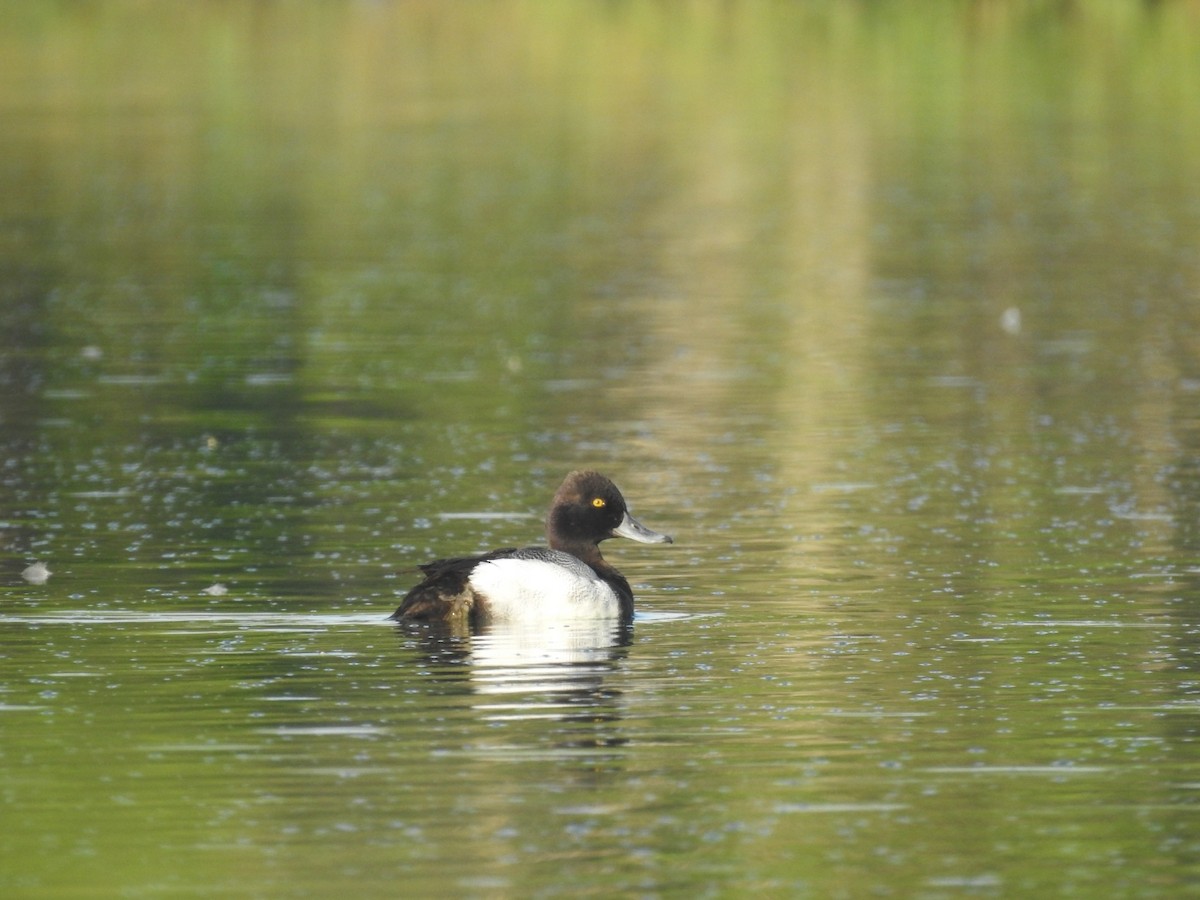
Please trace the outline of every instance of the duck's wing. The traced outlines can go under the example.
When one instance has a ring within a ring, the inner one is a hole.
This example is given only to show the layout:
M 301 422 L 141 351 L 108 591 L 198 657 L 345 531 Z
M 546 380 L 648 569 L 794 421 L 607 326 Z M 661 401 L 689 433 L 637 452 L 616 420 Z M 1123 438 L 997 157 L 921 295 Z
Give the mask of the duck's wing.
M 578 577 L 591 580 L 596 577 L 595 571 L 586 563 L 574 555 L 563 551 L 540 547 L 526 547 L 505 554 L 505 558 L 510 558 L 543 562 L 560 567 L 569 571 Z
M 470 618 L 477 598 L 469 583 L 470 573 L 482 562 L 509 557 L 518 552 L 515 548 L 505 548 L 477 556 L 440 559 L 418 566 L 425 578 L 407 593 L 400 605 L 389 618 L 397 621 L 404 619 L 439 621 L 460 621 L 465 624 Z

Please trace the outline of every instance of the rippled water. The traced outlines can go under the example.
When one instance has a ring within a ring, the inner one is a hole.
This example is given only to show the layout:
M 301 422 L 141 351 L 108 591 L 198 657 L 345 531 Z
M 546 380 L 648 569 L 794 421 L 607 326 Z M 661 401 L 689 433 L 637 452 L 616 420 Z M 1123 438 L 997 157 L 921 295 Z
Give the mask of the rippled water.
M 533 4 L 187 5 L 27 5 L 0 28 L 0 494 L 0 881 L 5 895 L 723 896 L 1184 896 L 1200 887 L 1200 676 L 1200 171 L 1200 35 L 1188 6 L 985 7 Z M 539 541 L 542 512 L 565 471 L 587 464 L 613 475 L 643 522 L 676 537 L 673 546 L 604 545 L 638 595 L 634 626 L 500 627 L 460 635 L 386 620 L 426 559 Z

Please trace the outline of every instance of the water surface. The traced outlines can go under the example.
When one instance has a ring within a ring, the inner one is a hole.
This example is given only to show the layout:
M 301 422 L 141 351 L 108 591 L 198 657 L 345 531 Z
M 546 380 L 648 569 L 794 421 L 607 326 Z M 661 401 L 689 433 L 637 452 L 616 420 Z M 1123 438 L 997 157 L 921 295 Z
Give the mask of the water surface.
M 9 825 L 0 836 L 0 887 L 13 896 L 231 894 L 476 896 L 1183 896 L 1200 886 L 1197 640 L 1200 616 L 1200 26 L 1188 4 L 986 4 L 934 10 L 906 5 L 576 4 L 275 4 L 28 4 L 0 14 L 0 788 Z M 541 513 L 565 471 L 587 465 L 612 475 L 647 525 L 675 535 L 674 546 L 605 545 L 639 596 L 633 628 L 506 629 L 457 636 L 385 621 L 427 558 L 539 541 Z

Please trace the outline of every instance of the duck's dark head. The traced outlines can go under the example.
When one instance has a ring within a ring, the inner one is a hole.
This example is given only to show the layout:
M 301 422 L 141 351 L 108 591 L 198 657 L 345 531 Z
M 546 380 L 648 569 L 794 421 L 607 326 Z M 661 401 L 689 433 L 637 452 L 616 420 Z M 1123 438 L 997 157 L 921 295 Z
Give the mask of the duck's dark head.
M 601 541 L 614 537 L 625 537 L 643 543 L 672 543 L 672 537 L 654 531 L 641 524 L 629 514 L 625 500 L 613 482 L 602 474 L 592 471 L 574 471 L 568 475 L 554 496 L 547 520 L 547 535 L 550 547 L 576 552 L 583 547 L 594 547 Z

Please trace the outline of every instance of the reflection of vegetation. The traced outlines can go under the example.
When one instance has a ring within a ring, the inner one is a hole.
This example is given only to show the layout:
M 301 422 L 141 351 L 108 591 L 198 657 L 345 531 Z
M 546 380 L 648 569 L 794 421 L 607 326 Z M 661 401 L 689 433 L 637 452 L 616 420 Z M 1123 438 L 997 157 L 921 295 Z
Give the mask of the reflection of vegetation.
M 1089 333 L 1093 350 L 1064 360 L 1099 378 L 1117 360 L 1189 367 L 1194 347 L 1156 343 L 1196 276 L 1175 266 L 1173 249 L 1195 244 L 1193 147 L 1200 136 L 1200 61 L 1191 7 L 1033 3 L 733 5 L 436 4 L 273 6 L 190 4 L 187 11 L 122 4 L 24 4 L 2 37 L 8 221 L 3 258 L 36 281 L 19 302 L 36 307 L 65 355 L 95 345 L 102 361 L 56 369 L 48 382 L 74 384 L 94 373 L 151 378 L 140 391 L 95 389 L 95 424 L 117 436 L 174 414 L 241 410 L 265 429 L 421 417 L 434 407 L 514 435 L 542 433 L 579 408 L 581 383 L 612 388 L 586 397 L 598 421 L 655 419 L 683 466 L 713 415 L 764 391 L 777 398 L 766 460 L 780 456 L 800 431 L 886 416 L 869 399 L 909 369 L 922 378 L 934 353 L 941 375 L 975 378 L 1019 420 L 1046 400 L 1046 384 L 1063 380 L 1063 358 L 1007 338 L 993 325 L 1005 305 L 1018 306 L 1033 337 Z M 914 391 L 912 413 L 942 416 L 947 392 Z M 1164 428 L 1162 404 L 1139 413 L 1139 429 Z M 1083 391 L 1071 404 L 1107 400 L 1107 392 Z M 1129 335 L 1142 335 L 1144 352 L 1129 354 Z
M 242 410 L 243 425 L 275 430 L 421 417 L 438 407 L 502 433 L 542 434 L 579 409 L 581 384 L 609 386 L 585 397 L 602 429 L 577 419 L 580 437 L 611 437 L 611 420 L 661 421 L 661 440 L 684 466 L 715 412 L 739 408 L 748 393 L 776 397 L 764 459 L 792 458 L 793 434 L 889 415 L 870 400 L 907 371 L 974 379 L 1009 410 L 1008 430 L 1049 402 L 1048 386 L 1081 374 L 1135 388 L 1112 364 L 1190 367 L 1194 347 L 1157 342 L 1196 279 L 1173 251 L 1196 243 L 1194 147 L 1200 137 L 1200 55 L 1189 5 L 915 4 L 691 5 L 436 4 L 273 6 L 190 4 L 187 11 L 122 4 L 25 4 L 3 36 L 9 222 L 3 257 L 36 281 L 27 297 L 65 355 L 95 345 L 101 362 L 55 369 L 48 382 L 72 385 L 94 373 L 150 378 L 140 391 L 95 389 L 95 423 L 115 436 L 176 415 Z M 1089 333 L 1087 356 L 1046 353 L 993 327 L 1012 304 L 1034 338 Z M 1171 405 L 1129 397 L 1140 430 L 1166 428 Z M 915 388 L 906 414 L 950 415 L 945 392 Z M 821 457 L 806 453 L 792 480 L 820 478 Z M 1073 405 L 1108 401 L 1107 390 L 1066 393 Z

